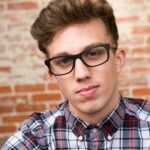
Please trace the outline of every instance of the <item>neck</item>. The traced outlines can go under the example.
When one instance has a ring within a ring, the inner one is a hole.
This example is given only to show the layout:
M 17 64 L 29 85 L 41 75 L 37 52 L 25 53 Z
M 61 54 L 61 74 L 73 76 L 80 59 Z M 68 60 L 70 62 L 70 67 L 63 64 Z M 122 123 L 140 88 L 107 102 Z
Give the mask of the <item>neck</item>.
M 109 102 L 105 104 L 107 106 L 105 106 L 100 110 L 96 111 L 98 112 L 90 113 L 81 113 L 81 111 L 79 115 L 78 113 L 73 111 L 70 106 L 70 110 L 82 120 L 88 123 L 88 124 L 95 125 L 102 121 L 106 116 L 112 112 L 117 105 L 119 101 L 120 97 L 120 95 L 118 91 L 117 94 L 115 94 Z
M 84 121 L 88 123 L 88 124 L 95 125 L 99 123 L 108 115 L 112 112 L 117 105 L 119 100 L 119 98 L 114 101 L 112 102 L 114 103 L 109 103 L 107 106 L 106 111 L 102 110 L 101 110 L 97 112 L 92 114 L 87 114 L 89 115 L 86 114 L 81 117 L 80 118 Z

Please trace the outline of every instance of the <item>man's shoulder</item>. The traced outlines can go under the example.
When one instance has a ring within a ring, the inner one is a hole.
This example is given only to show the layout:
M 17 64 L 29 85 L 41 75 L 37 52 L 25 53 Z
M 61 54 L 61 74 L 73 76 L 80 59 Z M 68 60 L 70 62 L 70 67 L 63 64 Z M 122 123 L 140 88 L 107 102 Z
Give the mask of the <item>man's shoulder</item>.
M 22 148 L 26 149 L 26 145 L 28 145 L 29 149 L 40 149 L 40 146 L 44 146 L 44 147 L 51 143 L 48 142 L 52 142 L 52 140 L 45 140 L 48 138 L 46 137 L 47 135 L 49 139 L 52 137 L 52 133 L 51 131 L 57 117 L 60 118 L 59 116 L 63 116 L 64 114 L 64 109 L 66 105 L 65 101 L 64 103 L 62 103 L 53 109 L 41 112 L 37 112 L 33 113 L 27 117 L 27 118 L 22 124 L 16 133 L 13 134 L 4 145 L 2 149 L 9 149 L 11 146 L 11 149 L 18 149 Z M 50 144 L 49 146 L 51 146 Z
M 135 98 L 124 98 L 123 97 L 126 108 L 128 114 L 131 115 L 132 115 L 141 120 L 150 122 L 150 100 L 147 100 Z
M 137 98 L 128 98 L 124 97 L 125 100 L 132 104 L 133 104 L 137 105 L 141 107 L 146 106 L 150 108 L 150 100 L 143 99 Z
M 66 103 L 64 102 L 62 103 L 50 110 L 46 110 L 41 112 L 35 112 L 28 116 L 24 122 L 22 124 L 20 128 L 20 130 L 22 130 L 29 129 L 35 131 L 42 129 L 51 128 L 55 122 L 56 118 L 60 116 L 64 116 L 64 111 L 65 105 Z

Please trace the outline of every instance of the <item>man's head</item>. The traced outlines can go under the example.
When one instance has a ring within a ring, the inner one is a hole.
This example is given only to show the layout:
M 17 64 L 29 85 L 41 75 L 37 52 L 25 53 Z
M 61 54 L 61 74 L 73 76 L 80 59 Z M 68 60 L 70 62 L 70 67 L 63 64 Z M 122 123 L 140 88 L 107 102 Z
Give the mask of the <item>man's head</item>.
M 122 67 L 123 67 L 125 55 L 123 50 L 117 50 L 118 34 L 117 28 L 113 11 L 109 4 L 104 0 L 52 0 L 50 4 L 42 11 L 40 17 L 37 19 L 32 28 L 32 33 L 37 40 L 38 40 L 40 49 L 47 54 L 48 58 L 46 63 L 50 70 L 50 76 L 52 80 L 56 81 L 66 99 L 68 100 L 69 107 L 72 112 L 89 123 L 95 123 L 112 111 L 119 99 L 118 82 L 118 75 Z
M 106 0 L 51 0 L 47 7 L 42 10 L 39 16 L 34 23 L 31 29 L 31 32 L 34 38 L 38 41 L 39 49 L 42 51 L 46 54 L 47 54 L 47 52 L 46 48 L 48 44 L 52 42 L 53 38 L 58 31 L 67 26 L 73 24 L 78 24 L 86 22 L 88 22 L 93 19 L 99 18 L 103 21 L 107 29 L 108 34 L 110 34 L 111 40 L 112 43 L 116 45 L 117 48 L 118 44 L 118 40 L 119 36 L 118 35 L 118 31 L 114 16 L 112 7 L 110 6 Z

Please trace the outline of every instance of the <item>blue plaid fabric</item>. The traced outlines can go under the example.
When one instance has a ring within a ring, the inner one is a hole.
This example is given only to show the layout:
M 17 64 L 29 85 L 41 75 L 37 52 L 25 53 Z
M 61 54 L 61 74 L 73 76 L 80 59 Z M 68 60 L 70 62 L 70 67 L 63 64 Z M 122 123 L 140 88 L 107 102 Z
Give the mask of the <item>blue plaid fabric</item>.
M 81 120 L 71 112 L 69 110 L 67 101 L 62 103 L 56 108 L 50 111 L 46 111 L 37 113 L 34 113 L 28 117 L 16 133 L 8 139 L 8 140 L 2 148 L 2 150 L 64 150 L 150 150 L 150 101 L 141 100 L 137 99 L 133 99 L 125 98 L 121 97 L 119 103 L 113 111 L 106 118 L 96 125 L 90 125 Z

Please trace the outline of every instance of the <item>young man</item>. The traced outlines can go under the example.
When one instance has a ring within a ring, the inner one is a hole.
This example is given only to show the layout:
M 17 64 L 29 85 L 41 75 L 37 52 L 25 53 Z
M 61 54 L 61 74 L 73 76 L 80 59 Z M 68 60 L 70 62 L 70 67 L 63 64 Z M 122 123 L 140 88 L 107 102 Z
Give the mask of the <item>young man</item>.
M 20 128 L 6 143 L 2 149 L 46 149 L 53 150 L 57 149 L 62 150 L 72 149 L 91 150 L 109 149 L 118 150 L 131 150 L 150 149 L 150 104 L 148 101 L 125 98 L 121 96 L 118 89 L 118 76 L 124 65 L 125 59 L 125 51 L 121 49 L 118 49 L 118 32 L 113 11 L 111 7 L 106 0 L 51 0 L 48 6 L 42 10 L 39 16 L 32 27 L 31 32 L 34 38 L 38 41 L 39 49 L 47 55 L 47 59 L 45 63 L 48 67 L 51 79 L 56 81 L 65 97 L 66 101 L 62 103 L 56 108 L 49 111 L 34 113 L 26 120 Z

